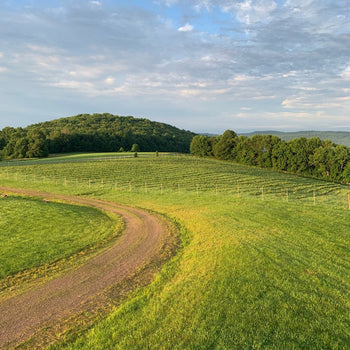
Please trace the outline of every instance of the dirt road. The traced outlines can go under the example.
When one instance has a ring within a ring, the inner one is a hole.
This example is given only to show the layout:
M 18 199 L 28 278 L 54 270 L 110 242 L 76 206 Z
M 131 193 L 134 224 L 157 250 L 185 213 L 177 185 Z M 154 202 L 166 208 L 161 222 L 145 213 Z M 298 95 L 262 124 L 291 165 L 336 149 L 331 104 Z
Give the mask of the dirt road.
M 116 213 L 122 216 L 125 222 L 125 231 L 115 244 L 90 260 L 82 266 L 23 294 L 4 300 L 0 305 L 0 348 L 4 349 L 24 341 L 32 336 L 49 323 L 60 322 L 71 315 L 84 311 L 89 303 L 98 295 L 102 295 L 104 290 L 112 285 L 127 279 L 143 266 L 157 257 L 171 240 L 169 236 L 169 223 L 161 216 L 141 210 L 95 199 L 84 198 L 64 195 L 44 193 L 32 190 L 25 190 L 0 187 L 1 193 L 14 193 L 39 197 L 47 199 L 57 199 L 90 206 Z

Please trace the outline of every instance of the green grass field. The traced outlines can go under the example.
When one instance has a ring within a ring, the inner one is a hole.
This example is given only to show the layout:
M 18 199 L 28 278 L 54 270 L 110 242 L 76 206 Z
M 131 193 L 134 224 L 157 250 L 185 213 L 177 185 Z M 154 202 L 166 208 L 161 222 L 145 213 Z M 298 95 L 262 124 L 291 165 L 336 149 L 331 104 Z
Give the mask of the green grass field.
M 177 221 L 181 227 L 182 244 L 176 256 L 168 262 L 152 284 L 133 293 L 128 300 L 90 328 L 69 336 L 62 342 L 52 345 L 54 349 L 347 349 L 350 342 L 350 238 L 347 187 L 326 182 L 218 161 L 197 159 L 190 157 L 139 158 L 65 164 L 21 165 L 0 168 L 0 183 L 4 185 L 43 189 L 47 191 L 87 195 L 158 211 Z
M 288 174 L 283 174 L 274 171 L 219 161 L 218 160 L 198 159 L 188 156 L 173 157 L 167 156 L 156 157 L 149 154 L 138 158 L 114 158 L 96 157 L 94 162 L 90 159 L 83 161 L 77 162 L 73 161 L 62 165 L 61 159 L 67 161 L 67 157 L 57 158 L 49 164 L 35 164 L 29 165 L 25 162 L 10 166 L 0 167 L 0 181 L 14 180 L 27 186 L 45 188 L 52 185 L 52 189 L 64 187 L 70 193 L 110 191 L 140 193 L 157 193 L 161 194 L 191 192 L 207 194 L 230 195 L 234 197 L 253 197 L 263 199 L 280 199 L 286 201 L 295 200 L 309 203 L 334 201 L 332 205 L 347 206 L 347 188 L 330 182 L 318 181 L 308 178 L 303 178 Z M 84 155 L 78 156 L 84 160 Z
M 115 216 L 108 215 L 94 208 L 53 202 L 46 202 L 40 199 L 16 196 L 10 196 L 0 199 L 0 231 L 1 235 L 0 246 L 0 290 L 13 285 L 16 281 L 21 281 L 26 278 L 43 277 L 42 266 L 46 267 L 44 273 L 58 272 L 65 267 L 65 260 L 70 257 L 69 264 L 77 264 L 79 260 L 76 255 L 81 255 L 91 251 L 104 244 L 121 231 L 122 225 L 121 221 Z

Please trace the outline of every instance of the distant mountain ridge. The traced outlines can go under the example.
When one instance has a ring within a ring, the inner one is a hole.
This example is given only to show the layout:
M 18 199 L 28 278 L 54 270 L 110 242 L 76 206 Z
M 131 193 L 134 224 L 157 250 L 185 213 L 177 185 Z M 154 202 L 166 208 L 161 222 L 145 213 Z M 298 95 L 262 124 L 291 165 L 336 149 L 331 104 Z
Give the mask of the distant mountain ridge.
M 307 138 L 316 137 L 320 138 L 322 140 L 329 140 L 336 144 L 343 145 L 350 147 L 350 132 L 334 131 L 308 131 L 288 132 L 272 131 L 269 130 L 265 131 L 256 131 L 248 133 L 239 133 L 239 135 L 250 137 L 254 135 L 273 135 L 278 137 L 283 140 L 287 141 L 298 138 L 303 137 Z

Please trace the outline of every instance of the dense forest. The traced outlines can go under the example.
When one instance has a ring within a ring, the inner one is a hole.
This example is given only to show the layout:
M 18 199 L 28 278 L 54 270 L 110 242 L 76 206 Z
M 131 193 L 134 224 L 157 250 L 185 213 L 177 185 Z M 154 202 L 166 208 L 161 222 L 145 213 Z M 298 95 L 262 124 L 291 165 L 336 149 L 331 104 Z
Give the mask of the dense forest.
M 285 141 L 290 141 L 290 140 L 302 137 L 308 138 L 317 137 L 323 140 L 329 140 L 336 144 L 343 145 L 350 147 L 350 132 L 342 131 L 303 131 L 291 132 L 269 131 L 255 131 L 250 133 L 239 133 L 239 135 L 250 137 L 257 135 L 273 135 L 278 137 Z
M 321 140 L 316 137 L 308 138 L 302 137 L 288 141 L 283 141 L 279 137 L 271 135 L 255 135 L 250 138 L 245 136 L 238 136 L 234 131 L 226 130 L 222 135 L 209 137 L 210 136 L 197 135 L 193 138 L 190 148 L 192 154 L 202 157 L 212 157 L 223 160 L 231 160 L 243 164 L 256 166 L 278 170 L 345 183 L 350 183 L 350 148 L 343 145 L 337 145 L 328 140 Z
M 130 116 L 124 117 L 107 114 L 84 114 L 31 125 L 25 128 L 18 128 L 6 127 L 0 131 L 0 153 L 3 158 L 21 158 L 44 157 L 51 153 L 84 152 L 95 152 L 130 151 L 135 144 L 140 151 L 163 151 L 188 153 L 191 141 L 195 134 L 163 123 L 153 122 L 147 119 L 135 118 Z

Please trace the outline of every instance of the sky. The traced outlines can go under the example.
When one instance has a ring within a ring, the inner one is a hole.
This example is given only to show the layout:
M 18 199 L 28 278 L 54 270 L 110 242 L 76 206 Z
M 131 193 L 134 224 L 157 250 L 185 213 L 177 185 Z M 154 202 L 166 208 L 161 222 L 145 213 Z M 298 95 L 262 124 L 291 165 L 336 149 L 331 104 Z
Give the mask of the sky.
M 295 131 L 300 130 L 331 130 L 350 131 L 350 0 L 96 0 L 0 0 L 0 129 L 6 126 L 16 127 L 84 113 L 109 113 L 124 116 L 132 116 L 167 123 L 193 132 L 220 133 L 228 129 L 238 132 L 261 130 Z

